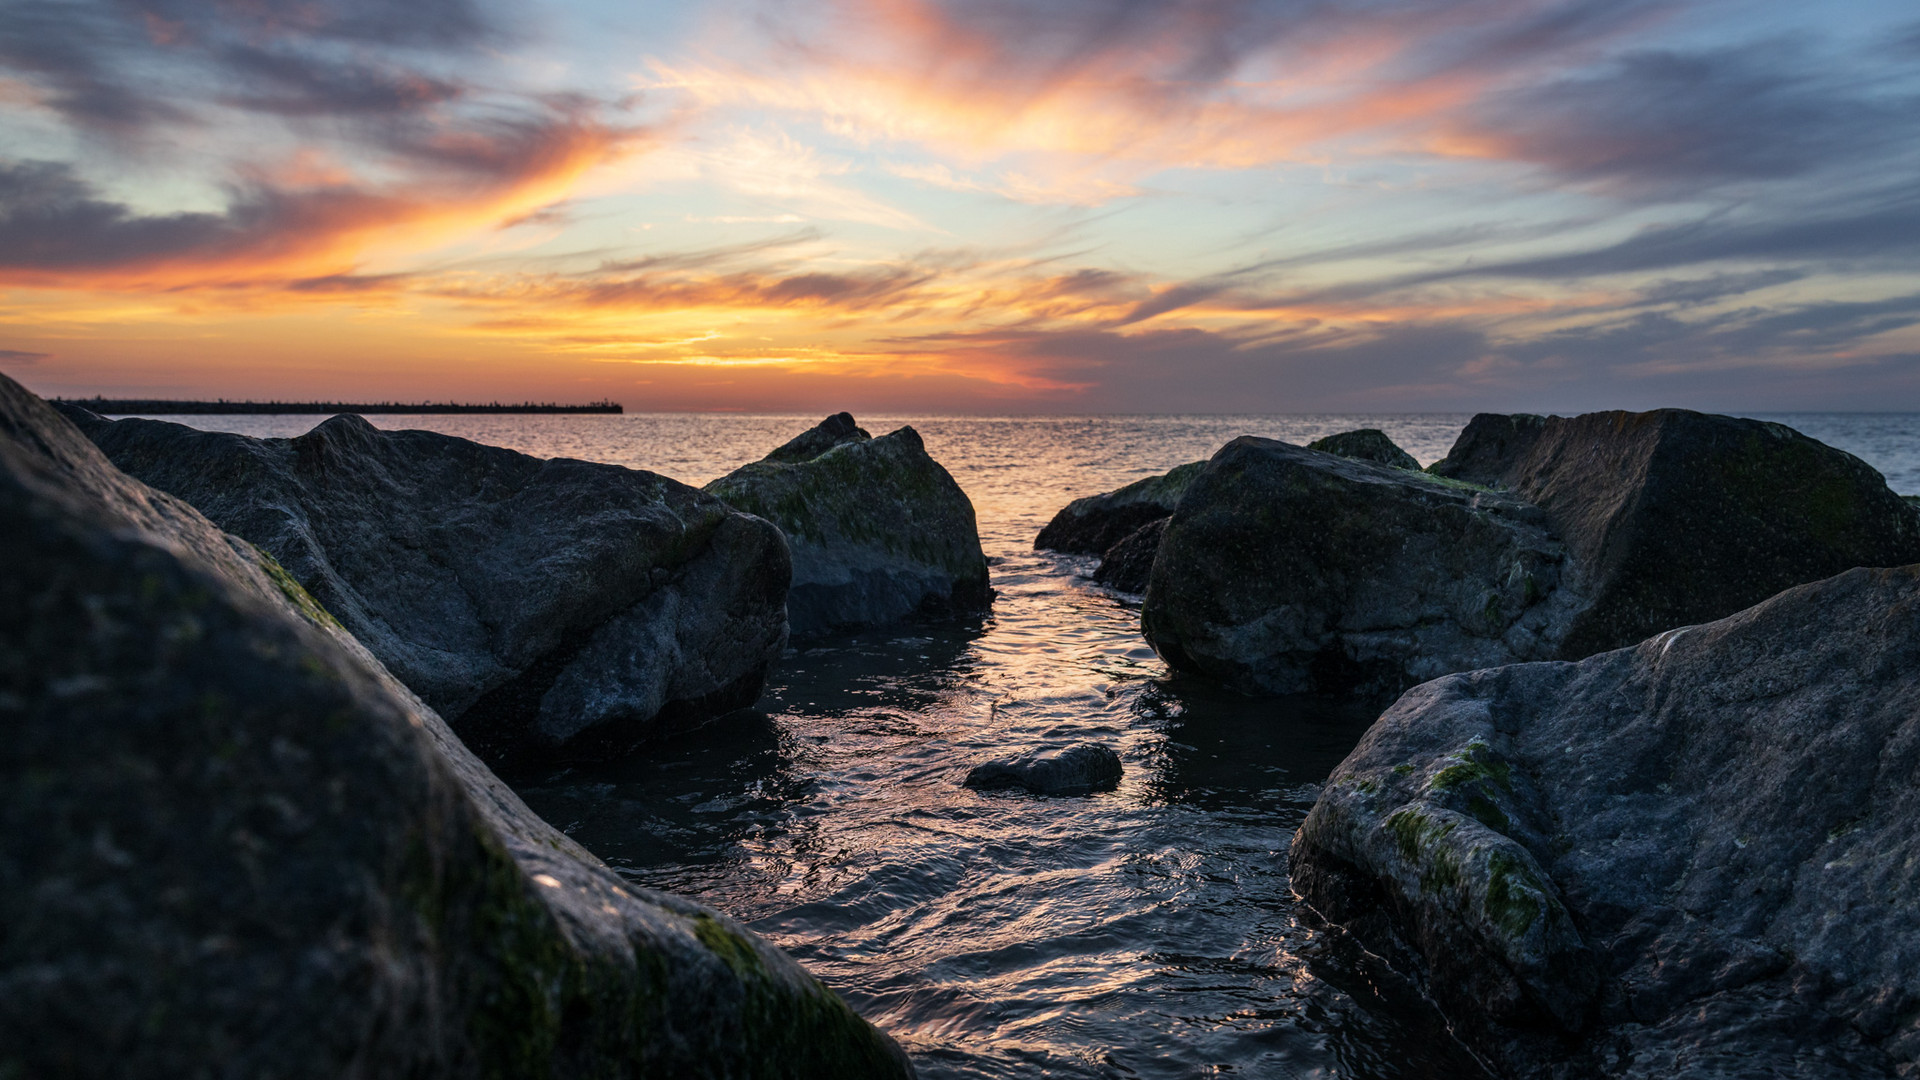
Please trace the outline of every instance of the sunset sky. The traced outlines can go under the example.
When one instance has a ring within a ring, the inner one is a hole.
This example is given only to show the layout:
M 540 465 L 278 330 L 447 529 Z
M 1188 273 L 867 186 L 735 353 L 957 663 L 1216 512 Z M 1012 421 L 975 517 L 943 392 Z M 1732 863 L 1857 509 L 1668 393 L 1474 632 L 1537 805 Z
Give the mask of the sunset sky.
M 629 408 L 1089 412 L 1695 408 L 1920 410 L 1920 16 L 1911 0 L 1666 2 L 1641 0 L 817 0 L 806 3 L 414 0 L 10 0 L 0 7 L 0 369 L 43 395 L 618 400 Z

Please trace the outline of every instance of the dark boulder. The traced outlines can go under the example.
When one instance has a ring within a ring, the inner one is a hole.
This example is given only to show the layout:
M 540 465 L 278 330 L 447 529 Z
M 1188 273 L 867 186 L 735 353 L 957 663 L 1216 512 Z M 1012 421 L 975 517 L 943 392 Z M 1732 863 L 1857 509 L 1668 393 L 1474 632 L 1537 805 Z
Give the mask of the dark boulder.
M 566 459 L 547 460 L 428 431 L 380 431 L 355 415 L 335 416 L 297 439 L 258 439 L 142 419 L 108 421 L 71 406 L 60 406 L 121 470 L 189 502 L 220 526 L 266 550 L 403 682 L 449 719 L 474 748 L 494 759 L 521 753 L 608 754 L 757 700 L 768 666 L 784 647 L 789 557 L 778 531 L 690 487 L 653 473 Z
M 1606 412 L 1573 417 L 1476 417 L 1435 473 L 1500 487 L 1545 509 L 1557 535 L 1567 544 L 1579 586 L 1590 599 L 1564 637 L 1564 655 L 1571 659 L 1635 642 L 1650 634 L 1731 614 L 1795 584 L 1817 580 L 1856 566 L 1894 566 L 1920 560 L 1920 522 L 1874 469 L 1852 456 L 1775 423 L 1671 409 L 1642 413 Z
M 1205 462 L 1195 462 L 1177 467 L 1165 474 L 1140 480 L 1108 493 L 1078 498 L 1059 511 L 1035 538 L 1035 548 L 1075 554 L 1100 554 L 1148 523 L 1171 515 L 1190 482 L 1198 475 Z
M 1405 469 L 1419 469 L 1418 461 L 1398 446 L 1379 429 L 1358 429 L 1315 440 L 1307 444 L 1308 448 L 1335 455 Z
M 1017 787 L 1039 795 L 1069 795 L 1111 790 L 1117 786 L 1123 774 L 1123 766 L 1118 756 L 1110 747 L 1095 743 L 1081 743 L 1067 748 L 1032 752 L 1018 756 L 993 760 L 973 767 L 964 780 L 965 787 L 987 790 Z
M 1142 526 L 1107 549 L 1093 576 L 1095 582 L 1123 592 L 1142 593 L 1147 587 L 1155 557 L 1170 518 L 1162 517 Z
M 1336 456 L 1266 439 L 1243 437 L 1230 442 L 1198 472 L 1165 530 L 1146 591 L 1141 627 L 1150 644 L 1176 670 L 1209 676 L 1247 692 L 1275 694 L 1314 691 L 1390 695 L 1416 682 L 1454 671 L 1551 656 L 1575 598 L 1560 587 L 1563 553 L 1538 509 L 1510 497 L 1406 470 Z
M 874 439 L 841 412 L 754 463 L 707 484 L 706 491 L 743 511 L 771 521 L 786 534 L 792 554 L 793 578 L 787 610 L 794 634 L 885 624 L 912 615 L 985 610 L 992 603 L 987 569 L 970 500 L 943 467 L 928 454 L 919 435 L 910 426 Z
M 0 1077 L 481 1077 L 485 1076 L 904 1077 L 912 1072 L 895 1047 L 789 959 L 718 912 L 632 886 L 534 815 L 272 561 L 177 500 L 128 478 L 45 404 L 0 377 L 0 762 Z
M 1920 1076 L 1920 679 L 1920 565 L 1858 570 L 1784 592 L 1749 610 L 1577 662 L 1529 664 L 1447 677 L 1412 689 L 1381 717 L 1328 783 L 1291 847 L 1293 887 L 1316 908 L 1422 979 L 1462 1034 L 1509 1075 L 1720 1078 Z

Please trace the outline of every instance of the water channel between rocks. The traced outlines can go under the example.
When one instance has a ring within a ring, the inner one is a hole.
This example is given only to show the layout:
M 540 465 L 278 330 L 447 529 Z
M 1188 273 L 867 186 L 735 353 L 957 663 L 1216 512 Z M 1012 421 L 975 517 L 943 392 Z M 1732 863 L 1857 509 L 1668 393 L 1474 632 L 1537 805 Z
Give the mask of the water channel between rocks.
M 1138 607 L 1083 580 L 1094 560 L 1032 551 L 1033 535 L 1065 502 L 1205 457 L 1234 435 L 1256 434 L 1298 443 L 1359 426 L 1380 427 L 1424 464 L 1445 455 L 1466 415 L 1319 416 L 983 418 L 858 417 L 874 435 L 911 422 L 973 500 L 998 596 L 988 617 L 795 642 L 756 707 L 617 763 L 510 778 L 531 806 L 637 884 L 688 895 L 728 912 L 791 953 L 910 1050 L 923 1077 L 1473 1077 L 1479 1070 L 1420 999 L 1348 940 L 1315 927 L 1289 891 L 1285 849 L 1325 778 L 1365 731 L 1374 711 L 1321 700 L 1255 701 L 1172 679 L 1138 633 Z M 380 427 L 424 427 L 537 454 L 616 462 L 701 484 L 777 446 L 818 416 L 377 416 Z M 958 783 L 971 763 L 1010 751 L 1089 740 L 1112 744 L 1127 767 L 1118 791 L 1073 799 L 969 791 Z M 1816 414 L 1778 418 L 1880 467 L 1898 492 L 1920 491 L 1919 417 Z M 298 435 L 318 417 L 169 418 L 254 435 Z

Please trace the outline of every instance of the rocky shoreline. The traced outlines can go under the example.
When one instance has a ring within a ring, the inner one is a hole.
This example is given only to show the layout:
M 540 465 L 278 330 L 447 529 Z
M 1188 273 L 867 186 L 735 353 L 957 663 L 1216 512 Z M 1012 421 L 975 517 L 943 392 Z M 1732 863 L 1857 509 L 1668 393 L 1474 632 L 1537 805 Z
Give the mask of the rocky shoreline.
M 875 438 L 842 412 L 700 489 L 639 470 L 524 454 L 340 415 L 295 439 L 255 439 L 50 405 L 0 378 L 0 604 L 0 705 L 14 738 L 0 756 L 0 1077 L 55 1075 L 310 1075 L 911 1077 L 901 1049 L 786 956 L 716 910 L 632 885 L 527 808 L 489 766 L 618 758 L 756 700 L 790 640 L 990 610 L 993 598 L 972 504 L 910 426 Z M 1141 633 L 1174 673 L 1254 697 L 1314 693 L 1387 706 L 1321 791 L 1287 856 L 1293 890 L 1321 918 L 1412 981 L 1499 1076 L 1534 1077 L 1920 1077 L 1920 510 L 1861 461 L 1780 425 L 1675 410 L 1559 417 L 1483 414 L 1426 470 L 1378 430 L 1347 432 L 1304 446 L 1242 436 L 1204 460 L 1062 507 L 1035 546 L 1101 558 L 1093 580 L 1139 602 Z M 1112 746 L 1010 746 L 954 780 L 1013 799 L 1100 798 L 1126 775 Z

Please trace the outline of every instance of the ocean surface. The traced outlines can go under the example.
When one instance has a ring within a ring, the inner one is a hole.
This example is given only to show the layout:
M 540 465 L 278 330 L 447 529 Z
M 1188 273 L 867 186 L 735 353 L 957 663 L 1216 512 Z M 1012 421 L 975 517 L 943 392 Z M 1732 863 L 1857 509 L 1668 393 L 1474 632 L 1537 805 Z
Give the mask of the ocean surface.
M 637 884 L 694 897 L 733 915 L 787 950 L 909 1049 L 923 1077 L 1468 1077 L 1484 1074 L 1419 996 L 1345 937 L 1316 925 L 1289 892 L 1286 848 L 1326 777 L 1365 731 L 1373 712 L 1320 700 L 1254 701 L 1173 679 L 1138 634 L 1138 602 L 1085 581 L 1096 560 L 1033 551 L 1032 537 L 1065 502 L 1208 456 L 1230 437 L 1249 433 L 1298 443 L 1360 426 L 1380 428 L 1425 465 L 1443 456 L 1468 416 L 1431 414 L 1020 418 L 860 416 L 875 435 L 909 422 L 973 500 L 998 596 L 988 616 L 795 643 L 755 707 L 621 762 L 509 778 L 531 806 Z M 620 416 L 371 416 L 377 426 L 426 428 L 525 451 L 647 468 L 698 486 L 760 456 L 819 420 L 814 416 L 635 414 Z M 1113 744 L 1127 767 L 1119 790 L 1078 799 L 972 792 L 958 783 L 970 764 L 1005 752 L 1087 740 Z M 1803 414 L 1767 416 L 1864 458 L 1901 493 L 1920 493 L 1920 415 Z M 166 419 L 255 435 L 299 435 L 316 417 L 222 416 Z

